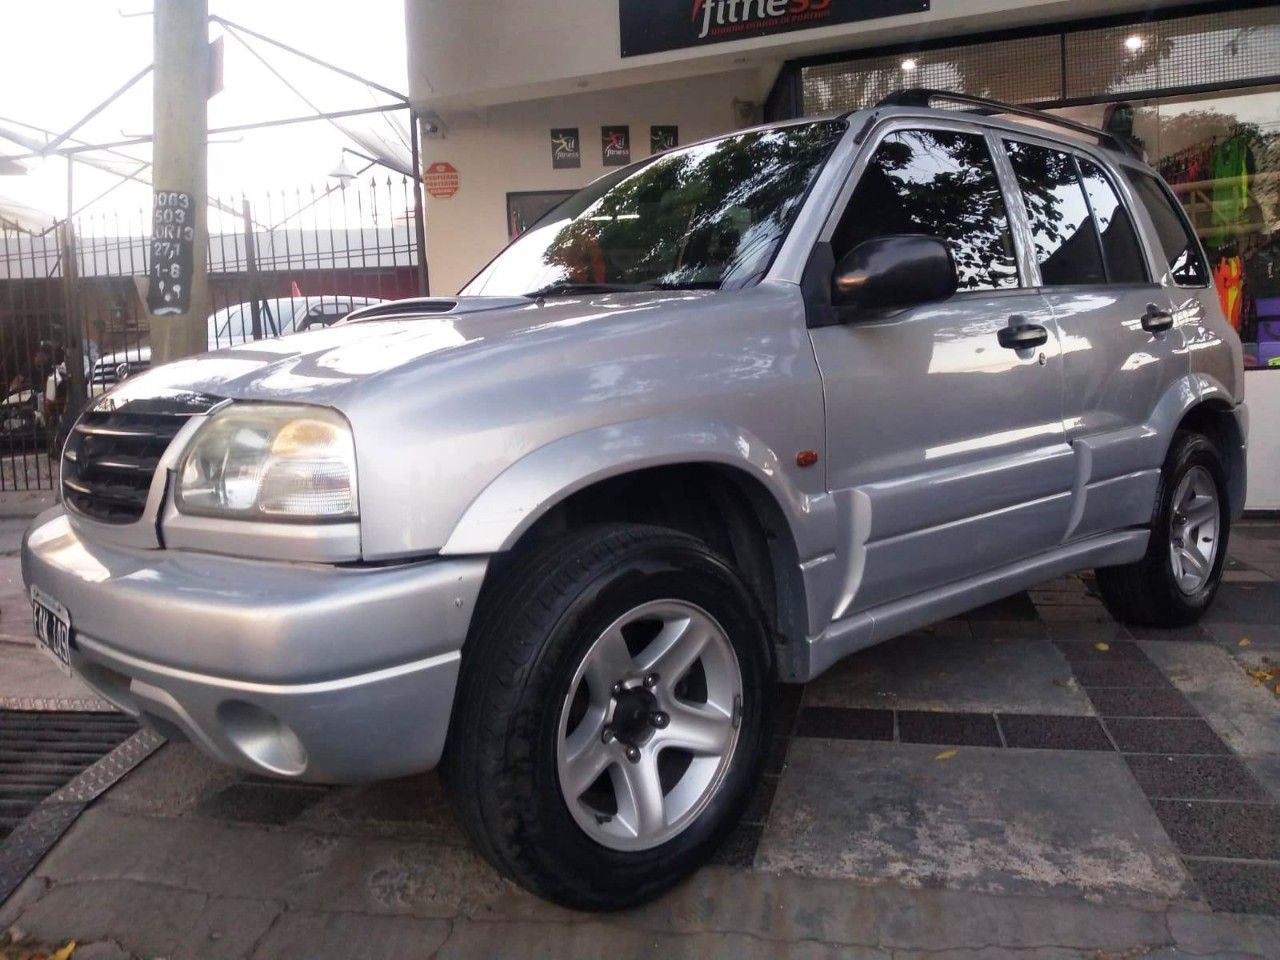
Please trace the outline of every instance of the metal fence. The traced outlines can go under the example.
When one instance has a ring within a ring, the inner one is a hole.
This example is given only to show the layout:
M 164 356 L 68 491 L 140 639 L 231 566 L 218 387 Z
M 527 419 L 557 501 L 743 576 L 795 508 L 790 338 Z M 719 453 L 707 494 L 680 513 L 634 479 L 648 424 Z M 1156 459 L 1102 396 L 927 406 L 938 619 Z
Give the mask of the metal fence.
M 70 421 L 87 401 L 151 364 L 150 327 L 146 306 L 151 210 L 97 215 L 53 224 L 41 234 L 0 228 L 0 375 L 6 388 L 0 398 L 0 491 L 55 489 L 57 470 L 55 451 Z M 209 286 L 208 346 L 211 350 L 265 337 L 281 336 L 331 324 L 364 303 L 419 294 L 420 261 L 415 235 L 411 181 L 384 177 L 331 187 L 276 191 L 257 197 L 212 198 L 210 202 L 208 256 Z

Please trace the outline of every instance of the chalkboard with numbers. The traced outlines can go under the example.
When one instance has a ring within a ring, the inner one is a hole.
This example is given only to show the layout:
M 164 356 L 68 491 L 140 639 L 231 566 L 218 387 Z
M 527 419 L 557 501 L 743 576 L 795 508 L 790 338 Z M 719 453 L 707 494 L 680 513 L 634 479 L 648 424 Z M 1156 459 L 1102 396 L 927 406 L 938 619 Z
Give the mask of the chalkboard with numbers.
M 148 295 L 148 309 L 153 315 L 184 314 L 189 310 L 194 259 L 195 209 L 191 195 L 183 192 L 156 190 L 154 194 L 154 205 Z

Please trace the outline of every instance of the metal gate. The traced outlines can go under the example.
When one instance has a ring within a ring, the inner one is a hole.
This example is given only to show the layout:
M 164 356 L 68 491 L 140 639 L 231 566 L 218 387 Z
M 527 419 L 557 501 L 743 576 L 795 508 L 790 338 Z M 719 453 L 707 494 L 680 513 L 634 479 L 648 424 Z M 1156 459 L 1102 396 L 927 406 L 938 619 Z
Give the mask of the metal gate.
M 151 211 L 141 210 L 126 214 L 116 212 L 56 223 L 40 233 L 0 228 L 0 465 L 0 491 L 56 489 L 58 443 L 83 404 L 151 365 L 150 326 L 146 305 Z M 208 258 L 210 304 L 207 322 L 209 350 L 329 325 L 365 302 L 418 295 L 421 264 L 414 226 L 412 184 L 408 178 L 384 176 L 355 183 L 268 193 L 257 197 L 214 198 L 210 200 Z

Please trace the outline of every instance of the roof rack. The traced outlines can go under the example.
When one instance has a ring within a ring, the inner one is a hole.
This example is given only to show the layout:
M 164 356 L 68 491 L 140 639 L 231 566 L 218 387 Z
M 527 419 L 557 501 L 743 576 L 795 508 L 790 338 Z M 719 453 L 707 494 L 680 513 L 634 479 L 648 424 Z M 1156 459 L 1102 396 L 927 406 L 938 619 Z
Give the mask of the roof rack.
M 1094 127 L 1032 108 L 1012 105 L 998 101 L 973 95 L 925 88 L 909 88 L 894 92 L 881 100 L 875 107 L 929 107 L 934 100 L 941 100 L 973 107 L 979 112 L 987 114 L 1005 113 L 1055 125 L 1096 139 L 1101 145 L 1140 160 L 1144 159 L 1137 147 L 1125 138 Z

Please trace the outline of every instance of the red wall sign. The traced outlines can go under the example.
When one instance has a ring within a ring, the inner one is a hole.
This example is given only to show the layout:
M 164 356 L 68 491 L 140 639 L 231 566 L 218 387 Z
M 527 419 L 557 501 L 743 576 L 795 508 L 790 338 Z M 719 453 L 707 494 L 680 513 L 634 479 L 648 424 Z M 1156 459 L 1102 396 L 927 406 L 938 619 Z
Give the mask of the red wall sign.
M 435 162 L 428 166 L 425 177 L 425 182 L 428 194 L 433 198 L 442 199 L 452 198 L 458 191 L 460 184 L 459 173 L 453 165 L 447 162 Z

